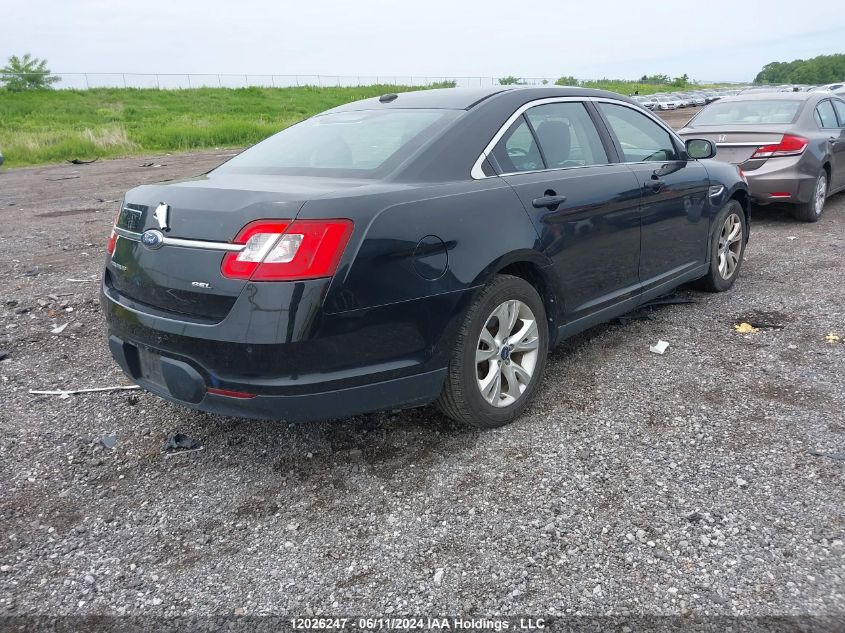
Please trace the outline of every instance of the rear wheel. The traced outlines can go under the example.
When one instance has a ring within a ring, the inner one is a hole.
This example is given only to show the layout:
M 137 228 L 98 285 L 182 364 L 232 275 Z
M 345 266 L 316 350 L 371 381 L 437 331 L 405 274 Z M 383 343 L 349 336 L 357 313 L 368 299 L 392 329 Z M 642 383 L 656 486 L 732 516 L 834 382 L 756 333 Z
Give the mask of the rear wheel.
M 498 275 L 476 298 L 465 317 L 450 361 L 448 375 L 436 406 L 445 414 L 453 419 L 482 428 L 494 428 L 510 423 L 521 414 L 534 396 L 540 383 L 548 352 L 548 327 L 543 302 L 535 289 L 523 279 L 507 275 Z
M 714 225 L 714 233 L 711 239 L 710 268 L 705 276 L 696 281 L 695 285 L 699 288 L 711 292 L 722 292 L 728 290 L 733 284 L 737 278 L 744 254 L 746 229 L 746 224 L 744 212 L 739 202 L 731 199 L 722 209 L 717 216 Z
M 824 209 L 828 191 L 828 179 L 826 170 L 823 169 L 817 178 L 811 199 L 807 203 L 796 205 L 794 211 L 794 217 L 798 220 L 806 222 L 815 222 L 819 220 Z

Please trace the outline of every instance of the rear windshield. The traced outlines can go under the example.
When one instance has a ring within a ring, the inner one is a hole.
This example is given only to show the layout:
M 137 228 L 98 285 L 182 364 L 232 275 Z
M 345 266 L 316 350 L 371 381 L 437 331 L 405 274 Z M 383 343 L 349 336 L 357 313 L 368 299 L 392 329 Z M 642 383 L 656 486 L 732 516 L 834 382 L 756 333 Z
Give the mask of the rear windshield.
M 249 148 L 217 169 L 217 173 L 240 173 L 374 178 L 391 171 L 423 144 L 457 117 L 461 111 L 436 109 L 398 109 L 343 112 L 316 116 L 288 128 Z
M 710 105 L 694 118 L 690 125 L 694 127 L 714 125 L 726 125 L 742 124 L 749 125 L 764 124 L 790 124 L 794 122 L 803 102 L 792 100 L 758 100 L 723 102 L 716 102 Z

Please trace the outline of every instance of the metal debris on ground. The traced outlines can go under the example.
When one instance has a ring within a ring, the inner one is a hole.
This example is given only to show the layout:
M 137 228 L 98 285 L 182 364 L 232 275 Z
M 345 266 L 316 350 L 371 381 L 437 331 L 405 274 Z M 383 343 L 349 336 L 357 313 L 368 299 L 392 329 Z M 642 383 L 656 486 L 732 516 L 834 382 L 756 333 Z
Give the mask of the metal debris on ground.
M 845 453 L 826 453 L 819 451 L 813 450 L 809 450 L 809 453 L 814 456 L 820 457 L 824 457 L 836 460 L 845 461 Z
M 59 177 L 49 178 L 51 177 L 45 178 L 45 180 L 50 181 L 59 181 L 72 179 L 76 179 L 80 178 L 80 175 L 72 175 L 68 176 Z
M 66 398 L 72 395 L 84 393 L 104 392 L 130 390 L 136 390 L 141 388 L 137 385 L 131 385 L 127 386 L 118 386 L 95 388 L 88 388 L 72 390 L 29 390 L 28 394 L 41 395 L 57 395 L 62 398 Z
M 656 320 L 651 311 L 645 311 L 646 308 L 665 305 L 675 305 L 696 303 L 697 301 L 693 298 L 681 296 L 678 292 L 672 293 L 656 298 L 641 305 L 633 311 L 619 317 L 615 318 L 613 322 L 620 325 L 626 325 L 632 321 L 643 320 Z
M 117 443 L 117 438 L 111 435 L 107 435 L 102 437 L 100 441 L 103 446 L 108 449 L 112 449 Z
M 744 334 L 756 333 L 760 330 L 747 322 L 741 322 L 743 323 L 733 325 L 736 332 Z
M 6 350 L 0 350 L 0 361 L 5 360 L 10 354 L 10 352 Z
M 51 330 L 51 334 L 57 335 L 61 333 L 65 330 L 68 325 L 67 321 L 66 323 L 63 324 L 55 327 Z
M 649 351 L 656 354 L 660 354 L 660 355 L 664 354 L 666 350 L 669 346 L 669 342 L 660 339 L 657 343 L 649 347 Z
M 647 320 L 656 320 L 653 314 L 643 312 L 639 310 L 634 311 L 615 318 L 614 323 L 625 326 L 634 321 Z
M 640 308 L 653 306 L 666 305 L 676 305 L 697 303 L 697 299 L 682 296 L 677 293 L 671 293 L 671 294 L 658 297 L 641 305 Z
M 181 433 L 173 433 L 166 440 L 162 448 L 162 452 L 175 454 L 180 453 L 197 451 L 203 448 L 201 442 L 191 437 Z

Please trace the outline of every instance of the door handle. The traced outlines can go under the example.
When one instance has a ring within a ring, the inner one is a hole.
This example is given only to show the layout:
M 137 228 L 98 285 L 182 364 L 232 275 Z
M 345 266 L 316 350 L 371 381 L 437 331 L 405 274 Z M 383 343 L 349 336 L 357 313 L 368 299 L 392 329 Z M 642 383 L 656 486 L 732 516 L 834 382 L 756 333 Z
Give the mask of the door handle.
M 532 204 L 533 208 L 555 208 L 566 201 L 566 196 L 549 195 L 545 195 L 542 197 L 533 199 Z
M 665 184 L 665 181 L 653 175 L 650 180 L 645 183 L 645 187 L 650 189 L 656 192 L 662 189 Z

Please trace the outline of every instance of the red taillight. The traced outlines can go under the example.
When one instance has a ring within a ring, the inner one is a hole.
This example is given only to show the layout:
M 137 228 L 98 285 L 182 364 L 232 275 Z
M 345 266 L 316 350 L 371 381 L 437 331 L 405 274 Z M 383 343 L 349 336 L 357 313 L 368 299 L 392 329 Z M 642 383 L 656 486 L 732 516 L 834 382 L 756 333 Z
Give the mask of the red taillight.
M 116 245 L 117 235 L 113 229 L 112 230 L 110 236 L 107 243 L 107 250 L 110 255 L 114 254 L 115 247 Z
M 113 224 L 112 230 L 107 243 L 107 250 L 110 255 L 113 255 L 115 248 L 117 239 L 117 235 L 114 229 L 115 228 L 120 217 L 121 210 L 123 206 L 121 202 L 121 207 L 119 207 L 116 215 Z
M 353 226 L 352 221 L 344 219 L 326 220 L 299 220 L 289 225 L 282 221 L 260 220 L 246 225 L 239 233 L 233 242 L 246 245 L 243 251 L 228 253 L 224 256 L 221 266 L 221 273 L 227 278 L 263 281 L 297 280 L 330 277 L 335 273 L 341 256 L 351 234 Z
M 796 135 L 785 134 L 779 143 L 759 147 L 752 156 L 752 158 L 764 158 L 799 155 L 803 152 L 808 144 L 808 139 Z

